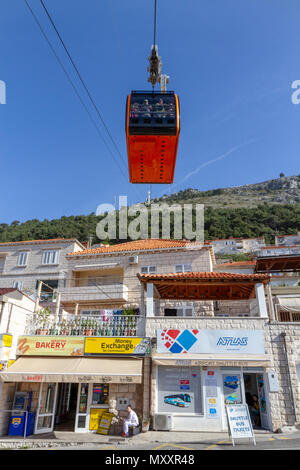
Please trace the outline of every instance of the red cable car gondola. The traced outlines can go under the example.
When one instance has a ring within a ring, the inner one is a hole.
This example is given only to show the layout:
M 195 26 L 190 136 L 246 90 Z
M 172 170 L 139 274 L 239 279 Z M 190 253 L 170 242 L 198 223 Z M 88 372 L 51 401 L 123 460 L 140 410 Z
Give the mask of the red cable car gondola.
M 154 91 L 132 91 L 127 98 L 126 113 L 126 132 L 130 183 L 154 183 L 169 184 L 173 183 L 180 127 L 180 122 L 179 101 L 177 95 L 171 91 L 158 92 Z

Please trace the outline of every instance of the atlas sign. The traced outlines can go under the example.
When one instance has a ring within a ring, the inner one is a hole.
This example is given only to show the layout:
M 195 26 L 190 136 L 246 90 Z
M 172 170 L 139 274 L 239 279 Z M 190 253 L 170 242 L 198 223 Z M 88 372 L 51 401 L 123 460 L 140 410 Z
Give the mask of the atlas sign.
M 265 355 L 264 340 L 264 335 L 262 330 L 246 330 L 242 329 L 238 330 L 233 330 L 185 329 L 181 330 L 177 329 L 165 329 L 163 330 L 157 330 L 157 352 L 162 353 L 183 354 L 186 359 L 186 353 L 193 354 L 227 354 L 231 355 L 244 354 Z
M 221 345 L 224 346 L 247 346 L 248 341 L 248 337 L 220 337 L 217 343 L 217 346 Z

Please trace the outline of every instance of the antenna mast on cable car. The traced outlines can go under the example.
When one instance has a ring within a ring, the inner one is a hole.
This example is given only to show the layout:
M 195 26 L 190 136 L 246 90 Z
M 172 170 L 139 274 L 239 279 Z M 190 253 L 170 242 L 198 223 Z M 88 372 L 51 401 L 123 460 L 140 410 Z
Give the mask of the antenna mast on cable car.
M 148 82 L 152 83 L 152 91 L 133 91 L 127 96 L 125 129 L 126 133 L 128 159 L 129 177 L 131 183 L 164 184 L 173 184 L 180 128 L 180 112 L 178 95 L 173 91 L 167 91 L 168 76 L 162 73 L 162 64 L 161 59 L 158 55 L 158 48 L 156 42 L 156 0 L 155 1 L 154 32 L 154 39 L 149 60 L 148 70 L 149 74 Z M 147 202 L 151 203 L 151 186 L 149 187 Z M 155 91 L 155 86 L 160 83 L 160 91 Z
M 160 83 L 161 92 L 165 92 L 167 89 L 166 84 L 169 83 L 169 79 L 170 77 L 166 75 L 161 73 L 162 71 L 162 63 L 161 58 L 158 54 L 158 47 L 156 44 L 156 0 L 155 0 L 154 17 L 154 43 L 151 49 L 151 54 L 148 58 L 149 64 L 147 70 L 150 74 L 147 82 L 151 82 L 154 91 L 155 84 Z

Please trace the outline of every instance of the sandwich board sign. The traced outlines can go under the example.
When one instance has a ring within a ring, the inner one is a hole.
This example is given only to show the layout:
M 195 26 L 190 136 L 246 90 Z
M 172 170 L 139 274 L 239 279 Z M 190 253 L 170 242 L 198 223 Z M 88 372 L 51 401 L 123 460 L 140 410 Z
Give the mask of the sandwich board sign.
M 242 438 L 246 438 L 253 439 L 254 446 L 256 443 L 252 425 L 250 416 L 248 406 L 244 404 L 240 404 L 238 405 L 226 405 L 226 409 L 228 422 L 229 435 L 230 435 L 232 439 L 233 446 L 235 445 L 234 440 Z
M 110 427 L 112 419 L 115 416 L 111 413 L 108 413 L 104 412 L 101 417 L 97 431 L 98 434 L 108 435 Z

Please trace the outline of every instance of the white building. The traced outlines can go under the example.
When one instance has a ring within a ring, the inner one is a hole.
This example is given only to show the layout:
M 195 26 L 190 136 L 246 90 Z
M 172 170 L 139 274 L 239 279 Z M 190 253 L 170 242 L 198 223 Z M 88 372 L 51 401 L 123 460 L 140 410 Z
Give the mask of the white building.
M 215 252 L 215 254 L 229 254 L 250 253 L 254 253 L 258 251 L 261 247 L 265 246 L 265 242 L 264 237 L 259 237 L 255 238 L 246 238 L 248 239 L 240 238 L 218 239 L 211 241 Z
M 66 254 L 70 252 L 77 252 L 86 248 L 77 240 L 73 238 L 72 239 L 56 238 L 58 239 L 40 240 L 34 240 L 0 243 L 0 287 L 15 287 L 31 296 L 36 292 L 38 280 L 42 280 L 44 282 L 42 291 L 49 292 L 65 285 L 67 266 Z
M 275 245 L 281 246 L 288 245 L 300 245 L 300 231 L 297 231 L 297 234 L 291 235 L 281 235 L 275 236 Z

